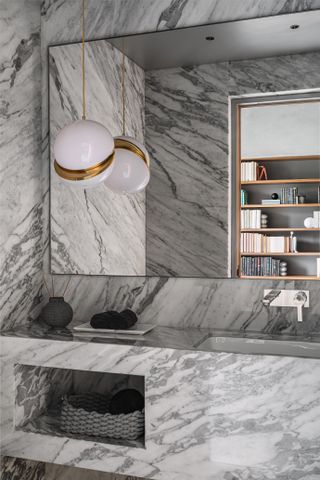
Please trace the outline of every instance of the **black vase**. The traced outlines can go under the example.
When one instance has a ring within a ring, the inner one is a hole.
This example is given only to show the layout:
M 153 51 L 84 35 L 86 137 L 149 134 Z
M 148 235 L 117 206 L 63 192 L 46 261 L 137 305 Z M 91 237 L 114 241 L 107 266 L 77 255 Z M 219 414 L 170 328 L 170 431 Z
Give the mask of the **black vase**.
M 63 297 L 50 297 L 48 303 L 43 307 L 42 312 L 42 318 L 45 323 L 51 327 L 60 328 L 66 327 L 72 320 L 73 316 L 73 311 L 71 306 L 66 302 L 65 302 Z

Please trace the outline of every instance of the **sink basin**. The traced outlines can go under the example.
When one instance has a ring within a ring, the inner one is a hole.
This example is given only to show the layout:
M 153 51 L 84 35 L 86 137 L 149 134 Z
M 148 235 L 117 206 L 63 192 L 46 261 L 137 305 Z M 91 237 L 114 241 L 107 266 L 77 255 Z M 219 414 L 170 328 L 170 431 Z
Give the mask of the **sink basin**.
M 197 346 L 198 350 L 217 352 L 227 352 L 247 354 L 278 355 L 316 358 L 320 358 L 320 343 L 307 342 L 296 340 L 267 340 L 251 338 L 223 337 L 211 336 Z

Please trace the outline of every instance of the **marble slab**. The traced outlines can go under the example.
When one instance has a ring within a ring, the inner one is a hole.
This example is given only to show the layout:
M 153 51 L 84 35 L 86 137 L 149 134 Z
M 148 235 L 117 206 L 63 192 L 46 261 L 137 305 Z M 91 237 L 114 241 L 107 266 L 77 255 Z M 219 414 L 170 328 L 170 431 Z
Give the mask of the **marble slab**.
M 264 341 L 263 354 L 275 354 L 272 346 L 275 340 L 279 349 L 278 355 L 290 355 L 299 357 L 320 358 L 320 335 L 282 335 L 251 332 L 241 332 L 230 330 L 194 328 L 181 329 L 170 327 L 157 327 L 151 332 L 144 336 L 139 337 L 130 335 L 102 335 L 74 334 L 72 327 L 59 330 L 54 330 L 40 323 L 34 322 L 30 327 L 21 327 L 1 333 L 3 336 L 10 337 L 29 338 L 43 340 L 120 345 L 155 348 L 168 348 L 176 350 L 187 350 L 204 351 L 208 349 L 202 345 L 209 337 L 218 337 L 218 351 L 224 351 L 221 337 L 235 339 L 239 345 L 247 343 L 247 353 L 259 354 L 259 340 Z M 67 371 L 59 376 L 59 371 L 49 373 L 33 366 L 28 367 L 24 366 L 16 366 L 16 378 L 20 377 L 19 383 L 20 385 L 16 403 L 17 411 L 20 404 L 23 406 L 22 411 L 44 411 L 40 408 L 32 409 L 24 405 L 25 400 L 32 396 L 28 390 L 35 391 L 39 395 L 40 405 L 49 405 L 45 400 L 49 393 L 50 403 L 56 404 L 58 399 L 72 388 L 76 392 L 80 393 L 92 388 L 99 393 L 107 391 L 112 394 L 122 388 L 135 388 L 143 394 L 144 388 L 143 380 L 139 377 L 132 376 L 102 375 L 86 375 L 83 371 L 73 372 L 71 379 Z M 233 348 L 227 342 L 225 351 L 243 352 L 233 343 Z M 26 415 L 27 420 L 34 415 Z M 55 386 L 50 389 L 48 383 Z M 289 346 L 291 353 L 288 353 L 287 346 Z M 254 342 L 253 348 L 249 347 Z M 22 421 L 25 415 L 21 415 Z M 39 391 L 43 392 L 40 396 Z
M 138 32 L 168 29 L 193 25 L 267 16 L 316 9 L 320 8 L 320 0 L 296 0 L 289 2 L 285 0 L 243 0 L 239 3 L 232 0 L 185 0 L 181 3 L 174 0 L 135 0 L 134 16 L 126 0 L 117 0 L 109 3 L 99 2 L 88 3 L 87 26 L 88 38 L 100 38 Z M 81 7 L 76 0 L 44 0 L 42 4 L 42 33 L 45 42 L 50 44 L 81 40 L 78 22 Z
M 183 279 L 150 277 L 146 278 L 100 277 L 71 276 L 65 298 L 74 308 L 74 322 L 78 324 L 90 321 L 93 314 L 109 310 L 121 310 L 128 308 L 136 312 L 141 323 L 180 328 L 212 328 L 242 332 L 261 332 L 273 334 L 308 335 L 320 333 L 320 302 L 318 281 L 260 281 L 230 279 L 228 280 L 192 278 Z M 304 310 L 304 322 L 297 323 L 297 313 L 295 308 L 265 308 L 262 303 L 264 289 L 304 289 L 310 291 L 310 307 Z M 65 276 L 55 276 L 56 290 L 62 292 L 66 286 L 69 278 Z
M 154 479 L 190 480 L 196 478 L 203 480 L 250 479 L 254 480 L 292 478 L 307 479 L 318 474 L 320 435 L 318 413 L 320 406 L 320 360 L 285 357 L 206 352 L 84 343 L 77 343 L 70 346 L 69 342 L 2 337 L 2 403 L 3 407 L 2 430 L 2 450 L 4 455 L 21 456 L 41 461 Z M 93 371 L 141 375 L 145 376 L 146 424 L 145 448 L 133 448 L 38 434 L 14 430 L 13 418 L 15 390 L 13 380 L 13 363 L 31 364 L 36 365 Z
M 226 93 L 228 74 L 227 63 L 158 70 L 146 72 L 146 143 L 152 158 L 152 176 L 147 192 L 147 272 L 151 275 L 186 277 L 227 277 L 228 273 L 228 101 Z
M 41 178 L 41 81 L 39 0 L 31 0 L 26 4 L 16 0 L 2 2 L 0 24 L 1 49 L 0 54 L 0 94 L 1 100 L 0 117 L 1 173 L 0 206 L 0 263 L 1 267 L 0 288 L 0 328 L 9 328 L 32 319 L 37 314 L 41 285 L 42 251 L 42 203 Z
M 68 466 L 62 466 L 51 464 L 46 464 L 46 480 L 74 480 L 75 478 L 78 480 L 88 480 L 90 477 L 90 480 L 139 480 L 138 477 L 127 476 L 111 474 L 107 473 L 76 468 Z
M 94 189 L 84 189 L 78 186 L 65 185 L 55 173 L 53 166 L 53 145 L 57 134 L 66 124 L 81 117 L 81 77 L 80 44 L 50 48 L 50 112 L 51 166 L 51 268 L 54 273 L 72 273 L 92 275 L 145 275 L 145 194 L 129 195 L 119 195 L 108 189 L 103 183 Z M 86 44 L 87 96 L 87 118 L 100 122 L 115 136 L 122 134 L 122 117 L 121 72 L 122 56 L 120 52 L 106 41 L 102 41 Z M 134 137 L 143 143 L 144 139 L 144 71 L 126 57 L 125 62 L 126 74 L 125 78 L 126 98 L 126 134 Z
M 1 459 L 1 480 L 45 480 L 47 475 L 46 474 L 46 467 L 45 463 L 32 461 L 19 458 L 3 457 Z

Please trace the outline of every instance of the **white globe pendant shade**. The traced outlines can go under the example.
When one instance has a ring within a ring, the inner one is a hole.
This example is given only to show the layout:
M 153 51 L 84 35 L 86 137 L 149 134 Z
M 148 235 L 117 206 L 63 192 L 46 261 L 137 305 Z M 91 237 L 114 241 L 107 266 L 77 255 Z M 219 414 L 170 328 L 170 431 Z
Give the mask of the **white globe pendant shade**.
M 62 180 L 85 187 L 93 186 L 107 179 L 112 172 L 114 164 L 114 141 L 111 135 L 103 125 L 97 122 L 90 120 L 78 120 L 68 125 L 58 133 L 54 146 L 54 153 L 55 159 L 54 166 L 56 172 Z
M 113 170 L 110 175 L 105 181 L 106 186 L 115 192 L 120 193 L 137 193 L 142 191 L 147 185 L 150 179 L 150 158 L 145 146 L 133 138 L 125 136 L 120 136 L 114 138 L 115 146 L 115 157 Z

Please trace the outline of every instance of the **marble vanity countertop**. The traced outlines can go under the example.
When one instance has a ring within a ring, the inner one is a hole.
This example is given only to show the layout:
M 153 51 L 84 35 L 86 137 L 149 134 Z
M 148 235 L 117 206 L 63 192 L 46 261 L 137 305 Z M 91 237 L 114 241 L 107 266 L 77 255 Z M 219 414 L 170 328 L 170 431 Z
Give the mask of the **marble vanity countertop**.
M 203 351 L 196 346 L 211 335 L 239 337 L 239 333 L 192 329 L 185 330 L 159 327 L 143 339 L 131 340 L 113 338 L 95 340 L 51 333 L 35 325 L 30 329 L 7 332 L 1 336 L 1 448 L 4 455 L 127 475 L 158 480 L 225 480 L 229 479 L 276 480 L 282 478 L 317 479 L 319 464 L 320 432 L 319 426 L 320 390 L 320 360 L 315 358 L 297 358 L 293 356 L 253 355 Z M 89 375 L 99 373 L 128 375 L 144 377 L 145 393 L 145 433 L 143 446 L 109 444 L 86 438 L 77 439 L 58 432 L 50 413 L 42 415 L 48 383 L 42 369 L 58 369 L 61 378 L 54 394 L 58 396 L 65 373 L 71 370 L 84 371 Z M 40 420 L 51 427 L 46 433 Z
M 272 340 L 294 342 L 320 343 L 320 334 L 297 336 L 281 334 L 281 336 L 257 332 L 248 332 L 216 329 L 190 328 L 180 328 L 157 326 L 147 334 L 143 335 L 132 335 L 102 334 L 95 336 L 85 333 L 72 331 L 73 323 L 68 328 L 60 329 L 53 329 L 42 323 L 35 322 L 29 326 L 21 327 L 11 330 L 1 332 L 1 336 L 14 337 L 29 338 L 58 341 L 96 343 L 115 345 L 125 345 L 138 347 L 163 348 L 181 350 L 188 350 L 205 351 L 201 345 L 206 339 L 212 336 L 217 337 L 224 337 L 243 338 L 263 340 Z

